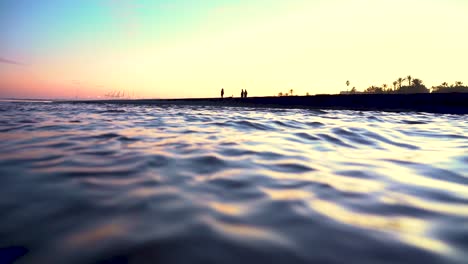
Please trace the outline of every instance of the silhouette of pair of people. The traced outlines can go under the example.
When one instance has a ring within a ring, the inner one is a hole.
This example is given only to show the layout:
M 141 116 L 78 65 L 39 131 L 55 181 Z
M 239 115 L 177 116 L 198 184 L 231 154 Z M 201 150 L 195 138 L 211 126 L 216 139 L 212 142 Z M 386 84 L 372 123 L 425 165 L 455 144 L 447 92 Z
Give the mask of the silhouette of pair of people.
M 241 91 L 241 98 L 247 98 L 248 93 L 246 89 L 244 90 L 243 88 Z M 222 88 L 221 91 L 221 98 L 224 98 L 224 88 Z
M 247 98 L 247 94 L 248 94 L 247 90 L 243 90 L 242 88 L 241 93 L 241 98 Z

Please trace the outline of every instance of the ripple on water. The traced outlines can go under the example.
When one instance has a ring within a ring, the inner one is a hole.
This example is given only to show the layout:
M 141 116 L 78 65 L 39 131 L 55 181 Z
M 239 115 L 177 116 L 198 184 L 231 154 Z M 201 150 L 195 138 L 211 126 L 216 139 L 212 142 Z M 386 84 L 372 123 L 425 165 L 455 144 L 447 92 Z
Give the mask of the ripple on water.
M 405 124 L 414 125 L 426 124 L 429 122 L 424 121 L 420 121 L 408 120 L 402 120 L 401 122 Z
M 304 132 L 299 132 L 301 133 L 297 133 L 293 134 L 300 138 L 307 140 L 313 141 L 318 140 L 320 140 L 320 138 L 316 137 Z
M 402 113 L 209 107 L 82 104 L 0 103 L 0 211 L 5 212 L 0 229 L 0 263 L 6 250 L 21 263 L 112 263 L 151 263 L 156 262 L 179 263 L 242 263 L 464 263 L 468 256 L 468 228 L 468 169 L 466 116 Z
M 243 121 L 227 121 L 227 123 L 231 126 L 240 130 L 255 130 L 268 131 L 273 129 L 269 126 L 265 124 L 261 124 L 260 122 L 251 121 L 247 121 L 241 120 Z
M 313 122 L 306 122 L 306 123 L 309 127 L 316 128 L 325 126 L 324 124 L 320 122 L 315 121 Z
M 191 168 L 193 172 L 204 175 L 208 174 L 212 174 L 227 168 L 228 167 L 228 163 L 227 163 L 222 159 L 216 156 L 212 155 L 205 155 L 207 156 L 194 157 L 182 160 L 184 167 Z
M 365 131 L 367 132 L 363 132 L 363 135 L 367 136 L 367 137 L 375 139 L 380 141 L 397 147 L 406 148 L 412 150 L 416 150 L 420 148 L 417 146 L 405 143 L 403 143 L 391 140 L 387 138 L 386 137 L 370 131 Z
M 308 166 L 303 165 L 295 163 L 272 163 L 274 164 L 269 164 L 264 166 L 270 170 L 277 172 L 292 173 L 301 173 L 313 171 L 314 169 Z
M 340 128 L 335 128 L 332 130 L 337 136 L 345 138 L 353 142 L 354 143 L 365 145 L 367 145 L 377 147 L 375 143 L 369 140 L 357 133 Z
M 338 145 L 344 147 L 351 148 L 355 148 L 355 147 L 344 142 L 340 139 L 336 137 L 331 136 L 331 135 L 320 133 L 321 134 L 317 134 L 317 136 L 334 145 Z

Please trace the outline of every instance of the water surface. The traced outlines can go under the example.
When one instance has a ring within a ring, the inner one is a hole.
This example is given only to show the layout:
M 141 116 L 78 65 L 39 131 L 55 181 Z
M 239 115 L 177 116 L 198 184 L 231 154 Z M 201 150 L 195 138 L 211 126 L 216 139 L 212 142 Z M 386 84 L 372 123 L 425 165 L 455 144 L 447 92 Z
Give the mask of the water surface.
M 74 104 L 3 102 L 0 106 L 0 255 L 6 261 L 6 251 L 19 263 L 341 263 L 463 263 L 468 257 L 468 119 L 466 115 L 441 115 L 421 113 L 403 113 L 270 109 L 176 106 L 142 106 L 99 104 Z

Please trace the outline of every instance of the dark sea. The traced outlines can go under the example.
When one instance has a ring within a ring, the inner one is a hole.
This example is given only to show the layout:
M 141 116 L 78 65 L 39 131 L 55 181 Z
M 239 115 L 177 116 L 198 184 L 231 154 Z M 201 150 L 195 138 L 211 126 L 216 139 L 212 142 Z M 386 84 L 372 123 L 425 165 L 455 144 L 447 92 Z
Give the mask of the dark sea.
M 90 104 L 33 102 L 0 102 L 0 263 L 106 263 L 256 263 L 468 263 L 468 116 L 418 113 L 225 107 Z

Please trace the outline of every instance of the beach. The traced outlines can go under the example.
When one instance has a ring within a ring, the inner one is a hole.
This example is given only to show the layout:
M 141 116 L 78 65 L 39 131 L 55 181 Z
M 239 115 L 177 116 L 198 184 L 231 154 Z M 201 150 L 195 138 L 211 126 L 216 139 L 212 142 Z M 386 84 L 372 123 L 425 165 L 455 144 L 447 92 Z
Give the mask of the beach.
M 373 111 L 412 112 L 421 112 L 453 114 L 468 114 L 468 93 L 457 93 L 435 94 L 426 93 L 428 94 L 358 94 L 336 95 L 291 96 L 275 97 L 225 98 L 196 98 L 174 99 L 119 99 L 97 100 L 57 100 L 54 102 L 75 103 L 100 103 L 148 105 L 182 105 L 215 106 L 248 107 L 255 107 L 303 109 L 323 109 L 346 110 Z

